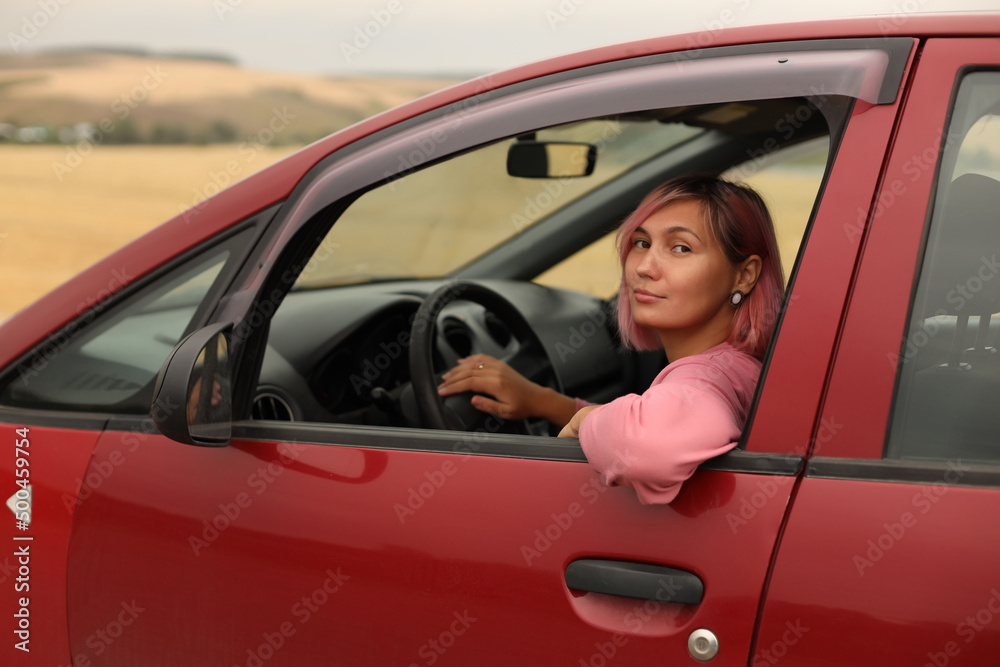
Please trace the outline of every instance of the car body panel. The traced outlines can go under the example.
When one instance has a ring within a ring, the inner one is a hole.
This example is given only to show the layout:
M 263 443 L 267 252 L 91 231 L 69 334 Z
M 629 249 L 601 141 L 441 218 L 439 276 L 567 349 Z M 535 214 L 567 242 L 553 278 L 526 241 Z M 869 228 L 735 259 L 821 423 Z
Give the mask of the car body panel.
M 172 665 L 183 660 L 190 647 L 174 639 L 182 635 L 199 648 L 203 664 L 245 664 L 287 622 L 286 643 L 267 664 L 292 666 L 313 661 L 330 646 L 344 663 L 363 663 L 376 645 L 380 661 L 421 664 L 435 649 L 427 647 L 459 617 L 475 619 L 467 629 L 472 641 L 456 638 L 446 663 L 508 664 L 514 658 L 544 663 L 576 655 L 585 660 L 609 640 L 623 658 L 644 662 L 669 655 L 684 660 L 688 633 L 698 627 L 716 628 L 726 648 L 717 664 L 746 664 L 758 600 L 793 477 L 700 471 L 671 506 L 640 506 L 631 490 L 600 485 L 586 464 L 488 456 L 472 453 L 433 453 L 283 442 L 237 441 L 221 450 L 179 446 L 161 436 L 108 431 L 100 437 L 92 467 L 110 459 L 131 438 L 142 439 L 123 467 L 80 506 L 71 545 L 68 594 L 72 610 L 70 633 L 73 655 L 94 655 L 85 643 L 89 628 L 134 599 L 143 614 L 107 651 L 108 661 Z M 706 586 L 703 602 L 696 606 L 569 592 L 563 581 L 566 565 L 580 558 L 600 558 L 661 564 L 697 573 Z M 178 590 L 196 614 L 177 615 Z M 316 594 L 316 610 L 300 601 Z M 392 627 L 393 642 L 384 642 L 385 627 Z M 747 515 L 748 498 L 761 507 Z M 740 553 L 740 567 L 733 567 L 732 554 Z
M 65 620 L 68 616 L 65 592 L 67 559 L 72 521 L 80 491 L 88 479 L 98 488 L 109 471 L 105 468 L 88 470 L 89 456 L 101 432 L 27 425 L 6 414 L 0 417 L 0 439 L 6 453 L 0 460 L 4 505 L 20 488 L 15 482 L 20 479 L 29 480 L 31 491 L 30 523 L 22 527 L 11 510 L 2 505 L 5 547 L 0 558 L 0 584 L 3 590 L 6 641 L 0 651 L 0 661 L 6 664 L 64 664 L 67 659 L 68 635 Z M 16 470 L 29 470 L 28 474 L 18 478 Z M 28 465 L 18 466 L 17 458 L 25 459 Z M 26 631 L 28 635 L 18 635 L 17 631 Z
M 1000 650 L 1000 579 L 997 566 L 1000 532 L 981 528 L 995 525 L 1000 518 L 996 503 L 997 489 L 951 486 L 952 481 L 961 483 L 963 467 L 945 471 L 933 485 L 806 477 L 798 489 L 773 570 L 755 651 L 759 664 L 841 665 L 849 654 L 852 664 L 963 665 L 993 665 Z M 799 632 L 789 634 L 790 625 Z

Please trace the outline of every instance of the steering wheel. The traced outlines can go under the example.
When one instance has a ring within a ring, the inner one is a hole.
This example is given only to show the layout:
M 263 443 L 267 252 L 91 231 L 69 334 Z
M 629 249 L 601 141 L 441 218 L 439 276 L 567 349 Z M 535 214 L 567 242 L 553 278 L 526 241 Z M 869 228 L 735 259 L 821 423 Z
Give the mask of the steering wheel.
M 415 315 L 412 326 L 409 362 L 412 385 L 418 410 L 424 426 L 437 429 L 473 431 L 477 430 L 514 432 L 529 434 L 544 434 L 548 432 L 548 424 L 540 418 L 506 422 L 478 410 L 471 405 L 472 392 L 445 397 L 438 396 L 437 390 L 441 374 L 447 369 L 434 370 L 435 350 L 448 350 L 455 359 L 463 355 L 456 353 L 439 330 L 438 319 L 443 309 L 455 300 L 479 304 L 498 319 L 511 334 L 511 339 L 506 346 L 495 345 L 496 350 L 472 350 L 472 353 L 485 352 L 502 360 L 529 380 L 561 392 L 561 384 L 546 350 L 520 311 L 501 295 L 479 283 L 453 282 L 441 286 L 425 299 Z M 483 338 L 489 336 L 484 327 Z

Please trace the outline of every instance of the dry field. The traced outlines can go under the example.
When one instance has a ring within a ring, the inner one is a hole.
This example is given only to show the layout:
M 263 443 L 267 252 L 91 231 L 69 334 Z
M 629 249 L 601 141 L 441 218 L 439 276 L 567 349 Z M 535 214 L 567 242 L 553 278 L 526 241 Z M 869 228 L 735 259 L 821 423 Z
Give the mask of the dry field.
M 67 148 L 58 146 L 0 146 L 0 285 L 0 321 L 103 257 L 190 206 L 197 192 L 204 189 L 211 171 L 224 170 L 226 162 L 236 157 L 237 146 L 224 145 L 204 147 L 99 146 L 59 182 L 52 163 L 65 160 Z M 296 150 L 289 147 L 262 149 L 249 163 L 239 158 L 244 167 L 242 178 Z
M 314 76 L 284 72 L 252 70 L 221 62 L 180 58 L 148 57 L 91 52 L 24 56 L 0 55 L 0 123 L 10 123 L 18 127 L 46 125 L 54 129 L 85 123 L 107 128 L 108 143 L 135 143 L 126 137 L 134 132 L 152 143 L 208 143 L 244 138 L 263 131 L 277 113 L 288 119 L 272 145 L 308 143 L 376 113 L 454 83 L 451 79 L 374 77 Z M 210 132 L 222 124 L 232 136 L 228 138 Z M 178 132 L 188 139 L 177 140 Z
M 109 107 L 116 101 L 146 105 L 202 104 L 214 98 L 247 98 L 259 92 L 280 90 L 362 112 L 369 112 L 371 104 L 390 108 L 448 84 L 449 80 L 427 78 L 323 77 L 287 72 L 247 70 L 237 65 L 211 61 L 132 56 L 94 53 L 73 57 L 72 66 L 65 62 L 46 62 L 37 57 L 22 63 L 14 56 L 7 56 L 0 64 L 0 86 L 7 86 L 6 95 L 12 99 L 67 99 Z

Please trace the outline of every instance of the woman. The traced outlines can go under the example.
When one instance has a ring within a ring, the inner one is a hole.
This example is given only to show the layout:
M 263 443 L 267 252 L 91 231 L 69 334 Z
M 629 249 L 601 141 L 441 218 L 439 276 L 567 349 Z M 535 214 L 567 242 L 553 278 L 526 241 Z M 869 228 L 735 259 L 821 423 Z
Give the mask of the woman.
M 671 180 L 650 193 L 620 226 L 617 236 L 622 275 L 618 299 L 618 318 L 623 344 L 635 350 L 663 349 L 670 362 L 642 395 L 629 394 L 604 405 L 590 405 L 532 383 L 501 362 L 484 355 L 469 357 L 445 375 L 438 393 L 446 395 L 468 391 L 490 395 L 473 397 L 475 408 L 509 419 L 540 416 L 564 427 L 559 437 L 578 437 L 589 461 L 608 483 L 632 486 L 643 503 L 669 503 L 701 462 L 730 450 L 739 439 L 783 297 L 783 278 L 771 218 L 761 197 L 750 188 L 709 177 L 685 177 Z

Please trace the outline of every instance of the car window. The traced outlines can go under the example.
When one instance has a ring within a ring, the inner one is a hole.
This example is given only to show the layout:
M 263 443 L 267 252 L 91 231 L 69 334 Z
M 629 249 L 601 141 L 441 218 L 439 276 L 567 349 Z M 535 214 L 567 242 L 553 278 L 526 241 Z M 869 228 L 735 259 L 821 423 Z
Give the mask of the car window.
M 598 149 L 594 173 L 584 178 L 567 177 L 553 179 L 519 178 L 506 174 L 507 152 L 516 139 L 505 140 L 407 174 L 361 196 L 337 222 L 320 246 L 331 251 L 317 254 L 295 284 L 298 288 L 328 286 L 397 278 L 440 278 L 531 226 L 554 211 L 646 159 L 705 130 L 677 123 L 671 124 L 615 119 L 600 119 L 544 129 L 534 134 L 537 141 L 589 143 Z M 426 155 L 412 154 L 409 167 L 418 167 L 428 159 Z
M 1000 310 L 1000 147 L 1000 73 L 983 71 L 969 74 L 961 81 L 939 162 L 939 175 L 923 260 L 912 301 L 910 321 L 896 361 L 899 375 L 886 453 L 889 458 L 1000 462 L 1000 414 L 995 403 L 1000 388 L 999 319 L 992 319 Z
M 198 308 L 232 254 L 231 243 L 223 248 L 217 248 L 190 262 L 173 276 L 134 301 L 101 317 L 106 304 L 98 304 L 84 312 L 79 320 L 70 327 L 74 330 L 95 321 L 66 342 L 58 337 L 47 342 L 35 358 L 20 365 L 18 375 L 0 391 L 0 404 L 9 406 L 76 411 L 109 411 L 140 414 L 149 411 L 149 400 L 143 389 L 149 387 L 169 353 L 185 334 Z
M 327 231 L 319 229 L 316 250 L 273 317 L 254 401 L 253 418 L 389 426 L 416 426 L 411 339 L 421 301 L 453 280 L 487 281 L 520 311 L 540 338 L 567 394 L 597 403 L 644 389 L 663 365 L 662 353 L 631 360 L 621 351 L 611 313 L 620 278 L 613 231 L 650 189 L 676 175 L 713 172 L 758 188 L 773 212 L 786 276 L 794 263 L 829 161 L 830 126 L 844 120 L 850 100 L 839 98 L 820 110 L 811 98 L 785 98 L 652 110 L 623 117 L 597 118 L 533 132 L 537 141 L 582 141 L 598 147 L 595 173 L 583 178 L 522 178 L 507 174 L 508 149 L 518 138 L 486 144 L 383 182 L 352 201 Z M 440 322 L 431 353 L 434 374 L 451 367 L 459 358 L 480 352 L 501 358 L 511 350 L 511 323 L 467 303 L 448 307 Z M 784 131 L 780 121 L 799 112 L 803 119 L 795 133 Z M 549 431 L 546 423 L 529 433 Z
M 722 174 L 722 178 L 745 183 L 761 193 L 772 215 L 786 284 L 790 277 L 828 164 L 830 142 L 828 137 L 821 137 L 786 148 L 755 157 Z

